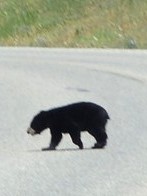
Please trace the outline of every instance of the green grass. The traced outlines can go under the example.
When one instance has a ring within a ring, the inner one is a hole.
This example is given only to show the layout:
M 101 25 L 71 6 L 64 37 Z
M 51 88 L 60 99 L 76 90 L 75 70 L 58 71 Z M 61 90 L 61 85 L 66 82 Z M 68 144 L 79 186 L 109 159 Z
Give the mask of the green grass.
M 53 47 L 91 47 L 114 48 L 147 48 L 147 5 L 146 0 L 24 0 L 0 0 L 0 45 L 5 46 L 30 46 Z

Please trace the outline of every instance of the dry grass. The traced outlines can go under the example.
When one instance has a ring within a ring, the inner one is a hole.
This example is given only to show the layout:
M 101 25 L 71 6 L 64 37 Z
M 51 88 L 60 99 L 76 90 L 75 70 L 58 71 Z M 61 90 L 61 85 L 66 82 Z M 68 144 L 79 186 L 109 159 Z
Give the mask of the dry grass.
M 20 0 L 1 0 L 0 5 L 0 44 L 10 46 L 30 46 L 53 47 L 91 47 L 114 48 L 147 48 L 147 32 L 146 34 L 147 27 L 146 23 L 147 19 L 147 5 L 146 0 L 95 0 L 42 0 L 28 0 L 24 1 Z

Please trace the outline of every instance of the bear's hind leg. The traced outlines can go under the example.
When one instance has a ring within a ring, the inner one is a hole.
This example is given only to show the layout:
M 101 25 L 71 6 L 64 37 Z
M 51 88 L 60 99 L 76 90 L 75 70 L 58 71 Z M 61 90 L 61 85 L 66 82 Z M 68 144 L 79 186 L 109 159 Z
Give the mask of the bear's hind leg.
M 107 143 L 107 139 L 108 137 L 104 129 L 102 129 L 98 128 L 100 129 L 95 129 L 91 131 L 87 131 L 96 139 L 97 143 L 95 143 L 95 145 L 91 148 L 104 148 L 104 145 L 105 147 Z

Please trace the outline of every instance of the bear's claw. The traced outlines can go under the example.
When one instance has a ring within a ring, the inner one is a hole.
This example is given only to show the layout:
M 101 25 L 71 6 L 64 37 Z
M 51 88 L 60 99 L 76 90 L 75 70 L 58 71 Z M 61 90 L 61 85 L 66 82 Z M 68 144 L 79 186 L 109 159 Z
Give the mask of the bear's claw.
M 91 148 L 93 149 L 104 148 L 106 144 L 107 143 L 97 143 Z
M 45 147 L 47 148 L 42 148 L 42 151 L 45 151 L 56 150 L 55 148 Z

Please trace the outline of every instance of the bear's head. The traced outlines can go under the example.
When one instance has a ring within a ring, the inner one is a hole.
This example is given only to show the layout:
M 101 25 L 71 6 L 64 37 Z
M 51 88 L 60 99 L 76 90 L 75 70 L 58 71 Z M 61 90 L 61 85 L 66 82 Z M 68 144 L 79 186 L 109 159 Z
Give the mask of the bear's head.
M 31 123 L 29 128 L 27 129 L 27 133 L 33 135 L 40 134 L 43 130 L 47 128 L 47 124 L 45 116 L 46 116 L 44 111 L 42 111 L 34 117 Z

